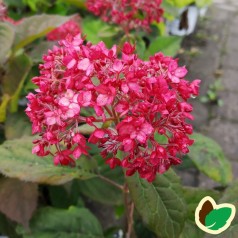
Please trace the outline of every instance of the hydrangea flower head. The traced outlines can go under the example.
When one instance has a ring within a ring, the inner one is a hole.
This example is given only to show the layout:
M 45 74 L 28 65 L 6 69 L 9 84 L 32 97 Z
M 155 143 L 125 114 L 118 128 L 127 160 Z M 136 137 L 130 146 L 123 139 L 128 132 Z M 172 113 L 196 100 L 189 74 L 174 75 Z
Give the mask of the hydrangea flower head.
M 189 153 L 188 147 L 194 142 L 188 137 L 193 131 L 192 125 L 188 124 L 187 119 L 193 119 L 191 112 L 193 108 L 187 101 L 191 96 L 198 94 L 200 80 L 188 81 L 184 79 L 187 72 L 186 67 L 179 67 L 176 59 L 164 56 L 161 52 L 156 54 L 146 61 L 142 60 L 134 53 L 135 47 L 127 42 L 121 49 L 115 45 L 109 50 L 103 42 L 94 45 L 89 42 L 85 44 L 81 35 L 73 36 L 68 35 L 66 39 L 62 41 L 43 57 L 44 62 L 40 67 L 40 76 L 34 77 L 33 81 L 38 87 L 35 94 L 31 93 L 27 96 L 29 101 L 26 112 L 32 122 L 32 132 L 40 134 L 40 139 L 36 140 L 33 152 L 40 156 L 53 155 L 55 165 L 67 165 L 74 166 L 77 159 L 89 153 L 88 142 L 99 146 L 102 156 L 112 169 L 117 166 L 124 167 L 128 176 L 138 172 L 141 177 L 153 182 L 157 173 L 164 173 L 170 166 L 181 163 L 179 155 Z M 80 132 L 79 125 L 86 124 L 92 128 L 93 133 L 88 138 Z M 92 110 L 91 116 L 85 116 L 85 110 Z M 164 137 L 164 142 L 159 142 L 157 135 Z M 123 154 L 123 158 L 118 157 L 119 152 Z M 56 149 L 55 153 L 52 149 L 53 145 Z M 103 123 L 108 127 L 101 127 Z
M 65 39 L 68 34 L 75 36 L 81 32 L 80 26 L 79 23 L 79 17 L 73 17 L 75 18 L 71 19 L 60 26 L 56 28 L 47 34 L 46 37 L 48 41 L 56 41 L 60 40 Z
M 157 22 L 161 22 L 161 17 L 163 13 L 163 9 L 161 7 L 162 0 L 147 1 L 145 0 L 87 0 L 86 4 L 89 11 L 90 11 L 96 15 L 101 17 L 104 21 L 113 23 L 119 25 L 123 28 L 126 33 L 133 29 L 141 28 L 148 31 L 150 29 L 150 25 L 153 21 Z

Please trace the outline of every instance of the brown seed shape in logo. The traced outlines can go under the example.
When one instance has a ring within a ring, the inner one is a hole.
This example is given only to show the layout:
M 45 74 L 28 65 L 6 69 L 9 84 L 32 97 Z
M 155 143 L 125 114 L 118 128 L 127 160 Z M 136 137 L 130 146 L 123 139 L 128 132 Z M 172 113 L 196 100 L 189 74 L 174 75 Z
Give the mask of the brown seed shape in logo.
M 199 213 L 199 219 L 200 223 L 204 225 L 205 227 L 205 219 L 208 213 L 213 210 L 213 206 L 211 202 L 207 200 L 203 205 Z

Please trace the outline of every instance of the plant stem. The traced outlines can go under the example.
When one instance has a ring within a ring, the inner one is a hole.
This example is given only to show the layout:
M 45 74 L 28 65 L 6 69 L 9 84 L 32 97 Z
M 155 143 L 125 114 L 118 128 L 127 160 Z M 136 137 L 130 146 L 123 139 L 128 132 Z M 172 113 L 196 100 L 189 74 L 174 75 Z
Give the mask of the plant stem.
M 114 186 L 123 191 L 124 191 L 124 187 L 121 185 L 117 183 L 112 180 L 108 179 L 108 178 L 103 176 L 99 174 L 97 174 L 98 177 L 104 181 Z
M 128 188 L 126 183 L 124 186 L 124 201 L 126 209 L 127 224 L 127 228 L 125 238 L 132 238 L 130 237 L 134 236 L 133 221 L 134 207 L 134 203 L 128 199 L 129 197 L 129 193 Z

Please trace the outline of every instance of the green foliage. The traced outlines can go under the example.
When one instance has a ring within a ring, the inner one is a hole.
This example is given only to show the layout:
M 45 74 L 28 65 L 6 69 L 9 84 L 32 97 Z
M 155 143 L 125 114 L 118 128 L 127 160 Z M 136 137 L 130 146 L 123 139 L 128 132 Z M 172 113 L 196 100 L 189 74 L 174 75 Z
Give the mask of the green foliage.
M 78 185 L 82 194 L 83 194 L 91 199 L 105 204 L 114 205 L 122 204 L 123 200 L 122 195 L 122 191 L 118 188 L 116 187 L 99 177 L 95 177 L 88 180 L 83 181 L 79 181 Z M 96 156 L 95 159 L 99 164 L 98 168 L 100 175 L 117 183 L 120 185 L 123 183 L 124 179 L 123 173 L 121 168 L 110 169 L 110 168 L 100 156 Z
M 187 206 L 188 209 L 187 218 L 189 221 L 190 222 L 194 222 L 194 216 L 196 208 L 199 203 L 204 197 L 209 196 L 216 200 L 218 200 L 220 196 L 220 193 L 217 191 L 209 189 L 199 188 L 185 187 L 184 189 L 183 187 L 183 192 Z
M 47 207 L 39 209 L 32 219 L 30 223 L 30 232 L 19 226 L 18 229 L 18 233 L 23 235 L 23 238 L 45 238 L 49 237 L 54 238 L 62 238 L 66 237 L 73 238 L 103 238 L 103 234 L 101 226 L 96 218 L 88 209 L 84 208 L 79 208 L 71 205 L 68 209 L 63 209 Z
M 183 231 L 180 235 L 179 238 L 203 238 L 204 236 L 204 232 L 198 228 L 196 224 L 194 222 L 190 221 L 186 221 L 185 224 Z
M 8 55 L 11 50 L 12 45 L 14 40 L 15 34 L 13 27 L 10 24 L 6 23 L 0 22 L 0 43 L 1 47 L 0 56 L 0 65 L 4 63 L 6 60 Z
M 17 178 L 26 181 L 56 185 L 59 184 L 63 184 L 75 178 L 82 179 L 87 179 L 97 176 L 88 169 L 85 168 L 85 166 L 72 168 L 60 166 L 54 166 L 51 158 L 40 158 L 36 156 L 31 153 L 32 144 L 31 144 L 33 137 L 24 137 L 24 138 L 12 140 L 7 141 L 0 145 L 0 153 L 2 157 L 0 161 L 0 172 L 5 175 L 13 178 Z M 78 166 L 80 166 L 80 160 Z
M 78 181 L 76 180 L 74 180 L 61 186 L 49 186 L 48 188 L 50 199 L 52 206 L 59 208 L 67 208 L 71 205 L 73 205 L 79 207 L 84 207 L 84 202 L 80 195 L 80 189 L 78 185 Z
M 102 41 L 109 47 L 111 47 L 114 43 L 112 39 L 116 34 L 118 34 L 119 29 L 118 28 L 114 26 L 110 26 L 106 23 L 100 20 L 101 19 L 96 19 L 91 17 L 87 17 L 83 19 L 82 25 L 83 33 L 87 36 L 87 40 L 95 44 L 101 41 Z
M 166 55 L 171 56 L 175 56 L 180 48 L 182 37 L 174 36 L 160 36 L 152 42 L 149 47 L 146 53 L 147 58 L 152 55 L 153 55 L 157 52 L 161 51 L 162 52 Z
M 32 134 L 31 129 L 31 125 L 29 120 L 24 112 L 19 112 L 15 113 L 9 113 L 5 122 L 5 136 L 7 140 L 10 140 L 22 137 L 23 136 L 29 136 Z
M 232 171 L 231 166 L 228 160 L 225 156 L 223 152 L 221 147 L 213 140 L 212 139 L 202 135 L 198 133 L 194 133 L 192 137 L 195 141 L 194 145 L 191 146 L 189 156 L 194 163 L 201 172 L 202 172 L 212 179 L 220 183 L 225 185 L 232 181 Z
M 18 107 L 18 100 L 26 78 L 31 68 L 32 64 L 31 59 L 25 54 L 20 54 L 10 60 L 6 73 L 3 78 L 2 85 L 4 92 L 10 96 L 11 96 L 10 105 L 10 112 L 16 112 Z
M 16 230 L 16 224 L 8 219 L 4 214 L 0 213 L 0 234 L 5 235 L 12 238 L 21 238 L 21 236 L 17 234 L 15 228 Z
M 67 3 L 77 7 L 81 9 L 85 9 L 86 8 L 85 4 L 86 0 L 60 0 L 60 2 Z
M 173 6 L 179 7 L 180 8 L 190 5 L 192 3 L 197 3 L 195 4 L 199 7 L 204 7 L 210 4 L 211 4 L 212 0 L 165 0 L 165 1 Z
M 200 7 L 204 7 L 210 5 L 212 2 L 212 0 L 195 0 L 197 6 Z
M 132 199 L 138 212 L 141 216 L 145 224 L 154 232 L 161 238 L 177 238 L 183 229 L 186 212 L 186 209 L 182 193 L 182 188 L 176 175 L 172 170 L 170 170 L 162 175 L 158 175 L 153 183 L 148 183 L 146 180 L 139 178 L 138 174 L 126 178 Z
M 49 41 L 41 41 L 41 42 L 34 46 L 34 48 L 29 52 L 29 56 L 30 56 L 32 61 L 35 63 L 41 63 L 42 61 L 42 56 L 47 53 L 49 49 L 52 49 L 55 44 L 55 42 Z
M 16 27 L 15 32 L 16 30 L 16 37 L 14 43 L 14 51 L 24 47 L 39 38 L 46 35 L 49 32 L 55 28 L 69 20 L 72 16 L 67 17 L 63 16 L 54 15 L 40 14 L 42 15 L 37 15 L 26 18 L 24 18 L 23 22 L 17 26 Z
M 46 8 L 52 5 L 48 2 L 50 1 L 44 0 L 23 0 L 23 3 L 30 7 L 30 8 L 33 12 L 37 12 L 39 8 Z

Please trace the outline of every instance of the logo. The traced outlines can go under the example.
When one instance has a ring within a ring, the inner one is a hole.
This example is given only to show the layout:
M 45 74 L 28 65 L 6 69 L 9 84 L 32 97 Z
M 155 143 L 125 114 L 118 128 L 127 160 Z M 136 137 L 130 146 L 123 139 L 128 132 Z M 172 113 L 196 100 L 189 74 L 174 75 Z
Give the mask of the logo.
M 202 230 L 210 234 L 219 234 L 227 229 L 230 225 L 235 216 L 236 210 L 235 206 L 231 204 L 227 203 L 222 203 L 224 204 L 217 205 L 213 198 L 209 197 L 211 196 L 205 196 L 200 202 L 196 209 L 195 214 L 195 221 L 198 227 Z

